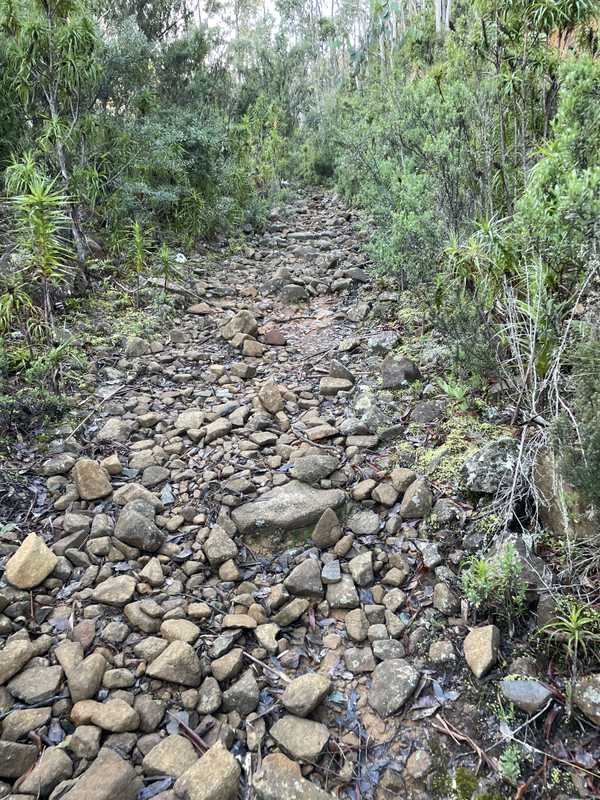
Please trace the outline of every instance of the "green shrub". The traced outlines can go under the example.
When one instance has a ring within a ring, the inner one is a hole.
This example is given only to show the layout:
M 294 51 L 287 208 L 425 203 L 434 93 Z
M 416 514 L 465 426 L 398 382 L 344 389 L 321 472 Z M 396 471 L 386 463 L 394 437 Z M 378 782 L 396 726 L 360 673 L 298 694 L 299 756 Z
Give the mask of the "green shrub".
M 479 615 L 489 616 L 510 625 L 525 613 L 527 584 L 523 576 L 523 565 L 521 557 L 512 542 L 507 542 L 494 553 L 474 556 L 465 563 L 461 576 L 462 589 L 467 599 Z

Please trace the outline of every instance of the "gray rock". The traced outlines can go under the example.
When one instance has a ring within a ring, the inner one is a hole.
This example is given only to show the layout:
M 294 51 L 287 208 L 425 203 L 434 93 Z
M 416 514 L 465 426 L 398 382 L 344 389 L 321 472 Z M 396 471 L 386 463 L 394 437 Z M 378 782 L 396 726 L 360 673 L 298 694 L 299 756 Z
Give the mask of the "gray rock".
M 345 500 L 345 492 L 336 489 L 322 490 L 311 487 L 299 481 L 295 480 L 267 492 L 256 500 L 241 506 L 232 512 L 232 518 L 241 534 L 291 532 L 305 529 L 317 522 L 325 510 L 342 506 Z
M 600 726 L 600 673 L 586 676 L 579 679 L 574 687 L 573 696 L 574 705 L 596 726 Z
M 71 760 L 65 751 L 57 747 L 50 747 L 45 749 L 35 766 L 22 780 L 19 784 L 19 791 L 23 794 L 31 794 L 38 798 L 47 798 L 59 783 L 70 778 L 73 772 L 73 766 Z
M 292 757 L 298 760 L 310 763 L 316 760 L 323 750 L 329 738 L 329 731 L 323 724 L 294 716 L 286 715 L 278 720 L 270 729 L 270 735 L 280 747 Z
M 390 353 L 384 360 L 381 368 L 382 380 L 382 385 L 384 389 L 392 389 L 399 388 L 422 378 L 420 371 L 414 362 L 406 358 L 396 356 Z
M 316 484 L 322 479 L 327 477 L 339 467 L 339 459 L 334 456 L 326 454 L 304 456 L 295 461 L 290 471 L 290 475 L 294 478 L 305 483 Z
M 87 458 L 80 458 L 75 464 L 73 468 L 72 475 L 80 497 L 86 500 L 93 500 L 103 498 L 112 493 L 112 487 L 109 476 L 106 470 L 97 462 Z
M 216 679 L 212 676 L 207 676 L 200 687 L 198 701 L 196 708 L 200 714 L 213 714 L 220 708 L 222 700 L 222 695 L 220 687 Z
M 249 669 L 228 689 L 223 694 L 222 703 L 224 712 L 236 711 L 242 716 L 246 716 L 257 708 L 259 700 L 259 688 L 257 682 L 251 669 Z
M 135 593 L 136 582 L 134 577 L 126 575 L 119 575 L 109 578 L 96 586 L 93 593 L 93 597 L 96 602 L 117 606 L 124 606 L 129 602 Z
M 347 525 L 352 532 L 359 536 L 373 535 L 378 532 L 381 526 L 381 519 L 375 512 L 368 510 L 362 510 L 352 514 L 348 521 Z
M 400 506 L 400 514 L 405 519 L 420 519 L 426 517 L 432 509 L 433 497 L 426 480 L 422 478 L 413 482 L 406 490 Z
M 355 674 L 359 674 L 371 672 L 375 669 L 376 664 L 374 659 L 373 652 L 370 646 L 360 648 L 356 647 L 346 649 L 344 653 L 344 657 L 346 669 Z
M 372 551 L 366 550 L 350 560 L 348 566 L 352 577 L 355 583 L 361 587 L 365 587 L 372 583 L 374 578 L 372 559 Z
M 359 607 L 359 599 L 354 582 L 351 576 L 343 574 L 341 580 L 337 583 L 328 585 L 326 598 L 329 604 L 332 609 L 351 609 Z
M 312 540 L 315 545 L 322 549 L 333 547 L 342 536 L 342 529 L 334 509 L 328 508 L 323 513 L 319 519 L 312 533 Z
M 36 762 L 38 755 L 38 749 L 33 745 L 21 744 L 13 742 L 4 741 L 0 741 L 0 778 L 16 779 L 25 774 Z
M 178 778 L 198 761 L 198 754 L 189 740 L 181 735 L 169 735 L 149 751 L 143 759 L 142 766 L 145 775 L 150 776 L 166 775 Z
M 546 705 L 552 694 L 548 688 L 538 681 L 530 678 L 526 679 L 515 679 L 509 678 L 501 681 L 500 686 L 503 696 L 520 709 L 529 714 L 534 714 Z
M 61 666 L 39 666 L 26 669 L 11 680 L 8 684 L 8 689 L 13 697 L 29 705 L 40 704 L 46 702 L 57 693 L 63 678 L 63 670 Z
M 126 504 L 120 513 L 115 527 L 114 534 L 116 538 L 128 545 L 147 552 L 156 552 L 162 545 L 164 538 L 164 534 L 155 524 L 153 520 L 154 515 L 148 513 L 148 506 L 141 500 L 134 500 Z
M 290 573 L 284 581 L 285 586 L 291 594 L 301 597 L 322 598 L 324 593 L 321 581 L 321 570 L 319 562 L 313 558 L 304 558 Z
M 406 661 L 402 659 L 389 659 L 378 664 L 373 673 L 372 682 L 368 695 L 368 701 L 372 708 L 384 718 L 396 713 L 414 692 L 419 682 L 419 673 Z
M 461 471 L 462 478 L 467 489 L 474 492 L 486 494 L 496 494 L 501 488 L 505 488 L 511 485 L 517 465 L 519 449 L 518 443 L 512 438 L 502 438 L 487 444 L 465 461 Z
M 212 567 L 217 568 L 227 561 L 237 558 L 238 550 L 236 544 L 220 526 L 215 526 L 212 530 L 204 545 L 204 551 Z

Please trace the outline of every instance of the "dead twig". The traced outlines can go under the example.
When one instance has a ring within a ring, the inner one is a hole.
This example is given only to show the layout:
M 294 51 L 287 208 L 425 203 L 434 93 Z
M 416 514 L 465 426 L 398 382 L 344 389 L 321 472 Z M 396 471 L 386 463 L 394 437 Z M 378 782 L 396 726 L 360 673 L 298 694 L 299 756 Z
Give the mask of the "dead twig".
M 187 738 L 198 751 L 201 755 L 209 749 L 209 746 L 204 739 L 179 718 L 170 711 L 167 711 L 170 717 L 177 721 L 178 725 L 181 730 L 183 735 Z
M 438 713 L 432 720 L 431 724 L 437 730 L 453 739 L 457 744 L 464 741 L 476 753 L 479 759 L 477 772 L 483 762 L 494 772 L 501 775 L 497 762 L 492 758 L 480 747 L 478 743 L 466 734 L 463 733 L 449 723 Z
M 271 667 L 248 653 L 247 651 L 242 651 L 242 654 L 251 661 L 266 670 L 285 681 L 290 683 L 292 679 L 284 673 Z

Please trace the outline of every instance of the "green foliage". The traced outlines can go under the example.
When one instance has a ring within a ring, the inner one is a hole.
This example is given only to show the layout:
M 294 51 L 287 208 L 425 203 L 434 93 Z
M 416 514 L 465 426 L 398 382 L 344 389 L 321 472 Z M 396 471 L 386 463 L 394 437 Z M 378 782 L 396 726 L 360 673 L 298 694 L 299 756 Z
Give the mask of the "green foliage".
M 510 625 L 524 614 L 526 607 L 525 603 L 527 584 L 523 577 L 523 562 L 512 542 L 507 542 L 491 555 L 481 555 L 470 558 L 464 566 L 461 576 L 462 589 L 469 602 L 480 614 L 489 615 Z
M 498 764 L 502 775 L 511 785 L 516 786 L 522 773 L 523 753 L 520 746 L 516 743 L 512 743 L 506 747 L 498 759 Z
M 578 665 L 582 662 L 587 662 L 589 666 L 598 662 L 598 642 L 600 642 L 600 614 L 598 610 L 572 596 L 566 596 L 558 599 L 555 615 L 540 631 L 543 636 L 548 638 L 548 643 L 558 647 L 567 657 L 572 667 L 573 674 L 576 675 Z
M 600 485 L 598 478 L 600 471 L 600 427 L 598 423 L 600 416 L 600 338 L 598 330 L 585 326 L 581 332 L 581 340 L 574 349 L 571 360 L 574 395 L 573 405 L 575 426 L 572 418 L 566 414 L 562 415 L 557 424 L 557 443 L 561 458 L 561 465 L 565 477 L 599 513 L 600 511 Z
M 5 437 L 9 440 L 19 434 L 28 434 L 50 421 L 58 420 L 63 416 L 68 407 L 64 398 L 38 387 L 28 387 L 9 394 L 0 394 L 0 440 Z
M 12 199 L 16 221 L 16 239 L 24 264 L 22 271 L 2 295 L 0 302 L 2 325 L 8 329 L 13 318 L 22 321 L 24 316 L 31 317 L 33 303 L 29 291 L 38 285 L 41 289 L 43 313 L 46 326 L 51 328 L 53 324 L 52 290 L 65 282 L 71 270 L 70 265 L 72 254 L 65 236 L 69 221 L 66 211 L 68 200 L 65 194 L 55 188 L 56 180 L 51 180 L 41 173 L 30 154 L 26 154 L 23 162 L 13 162 L 6 172 L 6 184 L 9 191 L 14 193 Z

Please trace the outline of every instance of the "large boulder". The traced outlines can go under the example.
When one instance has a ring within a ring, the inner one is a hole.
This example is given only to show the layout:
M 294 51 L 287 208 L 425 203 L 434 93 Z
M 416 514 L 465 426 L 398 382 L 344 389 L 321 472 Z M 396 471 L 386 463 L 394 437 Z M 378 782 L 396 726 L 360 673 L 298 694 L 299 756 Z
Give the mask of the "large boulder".
M 241 534 L 292 532 L 309 528 L 317 522 L 326 509 L 342 507 L 345 500 L 345 492 L 336 489 L 324 490 L 314 488 L 297 480 L 293 480 L 287 484 L 275 488 L 253 501 L 239 507 L 232 512 L 232 518 Z

